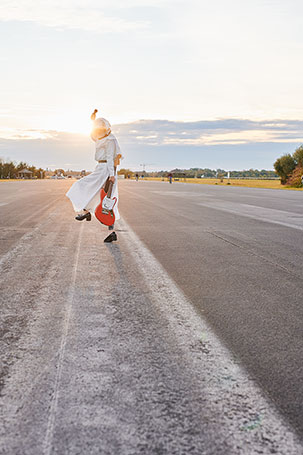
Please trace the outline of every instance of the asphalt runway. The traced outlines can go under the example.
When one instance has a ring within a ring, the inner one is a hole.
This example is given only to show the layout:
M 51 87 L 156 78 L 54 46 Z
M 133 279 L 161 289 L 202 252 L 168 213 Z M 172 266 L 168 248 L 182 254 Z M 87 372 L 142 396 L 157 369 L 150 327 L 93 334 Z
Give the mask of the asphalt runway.
M 72 182 L 62 181 L 0 182 L 0 273 L 1 295 L 0 452 L 14 454 L 182 454 L 303 453 L 302 302 L 302 275 L 303 195 L 299 192 L 152 182 L 120 181 L 120 210 L 122 218 L 117 224 L 118 243 L 107 245 L 102 242 L 108 232 L 96 221 L 79 223 L 75 221 L 71 205 L 64 194 Z
M 187 184 L 178 183 L 170 185 L 165 182 L 159 183 L 130 181 L 121 186 L 122 199 L 121 210 L 124 217 L 198 310 L 207 320 L 220 338 L 239 358 L 284 413 L 296 426 L 299 432 L 303 434 L 303 209 L 303 192 Z

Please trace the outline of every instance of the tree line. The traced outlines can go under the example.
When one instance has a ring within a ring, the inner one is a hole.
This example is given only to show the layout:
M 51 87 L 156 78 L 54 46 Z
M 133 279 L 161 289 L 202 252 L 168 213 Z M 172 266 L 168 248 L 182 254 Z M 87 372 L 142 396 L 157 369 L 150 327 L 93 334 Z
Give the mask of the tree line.
M 122 169 L 117 173 L 132 177 L 137 173 L 140 175 L 143 175 L 147 177 L 167 177 L 168 174 L 171 173 L 177 177 L 196 178 L 213 178 L 228 177 L 228 171 L 222 169 L 196 168 L 191 168 L 189 169 L 176 169 L 168 171 L 164 170 L 151 172 L 143 171 L 145 172 L 140 171 L 134 172 L 129 169 Z M 248 170 L 236 171 L 234 170 L 229 172 L 230 178 L 251 178 L 264 179 L 279 178 L 276 172 L 272 170 L 264 170 L 250 169 Z
M 293 154 L 285 154 L 279 158 L 275 161 L 274 166 L 276 172 L 280 177 L 282 185 L 289 185 L 295 187 L 303 187 L 302 181 L 303 171 L 303 145 L 299 146 Z
M 230 178 L 262 178 L 264 179 L 280 177 L 281 183 L 296 187 L 303 186 L 302 182 L 303 170 L 303 145 L 297 148 L 293 154 L 285 154 L 276 160 L 274 164 L 275 171 L 262 169 L 263 170 L 253 169 L 238 171 L 233 170 L 229 172 Z M 228 172 L 223 169 L 194 168 L 188 169 L 175 169 L 170 171 L 164 170 L 151 172 L 143 171 L 134 172 L 129 169 L 120 169 L 119 174 L 123 174 L 130 177 L 137 173 L 149 177 L 167 177 L 168 173 L 172 173 L 176 176 L 180 176 L 188 178 L 213 178 L 228 177 Z M 14 178 L 18 178 L 18 173 L 25 168 L 31 171 L 34 178 L 45 178 L 45 173 L 44 169 L 35 167 L 24 162 L 15 163 L 14 161 L 6 160 L 0 158 L 0 179 Z
M 0 177 L 1 179 L 5 179 L 9 178 L 14 179 L 18 178 L 18 172 L 19 172 L 24 169 L 28 169 L 29 171 L 33 172 L 32 177 L 40 179 L 40 178 L 44 178 L 45 174 L 44 173 L 45 171 L 41 168 L 36 168 L 35 166 L 27 164 L 26 162 L 19 162 L 18 164 L 12 161 L 6 161 L 0 158 Z

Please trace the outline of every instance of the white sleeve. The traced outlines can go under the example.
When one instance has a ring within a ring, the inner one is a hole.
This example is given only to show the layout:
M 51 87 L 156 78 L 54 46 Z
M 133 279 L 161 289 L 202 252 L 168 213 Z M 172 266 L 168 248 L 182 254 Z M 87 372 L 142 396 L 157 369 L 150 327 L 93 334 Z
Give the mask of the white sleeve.
M 114 168 L 115 147 L 115 144 L 113 140 L 109 140 L 106 147 L 106 152 L 107 166 L 108 172 L 110 177 L 115 175 Z
M 94 129 L 92 129 L 90 136 L 93 141 L 96 142 L 98 138 L 98 134 L 97 134 L 98 132 L 95 127 Z

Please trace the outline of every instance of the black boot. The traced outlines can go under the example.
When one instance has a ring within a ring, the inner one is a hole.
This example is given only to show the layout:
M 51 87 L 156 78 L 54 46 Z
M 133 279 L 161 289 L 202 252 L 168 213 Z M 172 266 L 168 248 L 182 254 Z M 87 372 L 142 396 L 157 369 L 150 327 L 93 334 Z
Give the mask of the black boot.
M 80 214 L 75 217 L 76 220 L 81 221 L 85 219 L 88 221 L 91 221 L 91 214 L 92 213 L 89 212 L 85 213 L 81 215 Z
M 109 236 L 104 239 L 104 240 L 105 243 L 109 243 L 113 241 L 116 241 L 117 240 L 117 236 L 115 232 L 112 232 Z

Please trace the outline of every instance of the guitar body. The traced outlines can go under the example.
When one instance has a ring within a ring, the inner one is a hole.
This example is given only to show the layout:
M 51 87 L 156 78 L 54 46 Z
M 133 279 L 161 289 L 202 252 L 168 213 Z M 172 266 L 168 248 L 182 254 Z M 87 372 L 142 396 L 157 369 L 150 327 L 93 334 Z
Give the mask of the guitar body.
M 98 220 L 103 224 L 107 226 L 112 226 L 115 222 L 114 207 L 117 202 L 117 198 L 115 197 L 111 198 L 113 187 L 113 182 L 108 178 L 100 192 L 100 200 L 101 198 L 100 204 L 96 207 L 95 211 L 95 215 Z M 120 163 L 121 158 L 122 160 L 122 155 L 118 154 L 114 161 L 115 172 L 116 172 L 116 168 Z
M 108 195 L 102 187 L 100 194 L 101 200 L 100 204 L 96 207 L 95 214 L 96 218 L 103 224 L 107 226 L 110 226 L 114 224 L 115 220 L 115 216 L 113 210 L 113 208 L 118 200 L 115 197 L 111 199 L 115 202 L 114 203 L 111 210 L 108 210 L 102 207 L 104 198 Z

